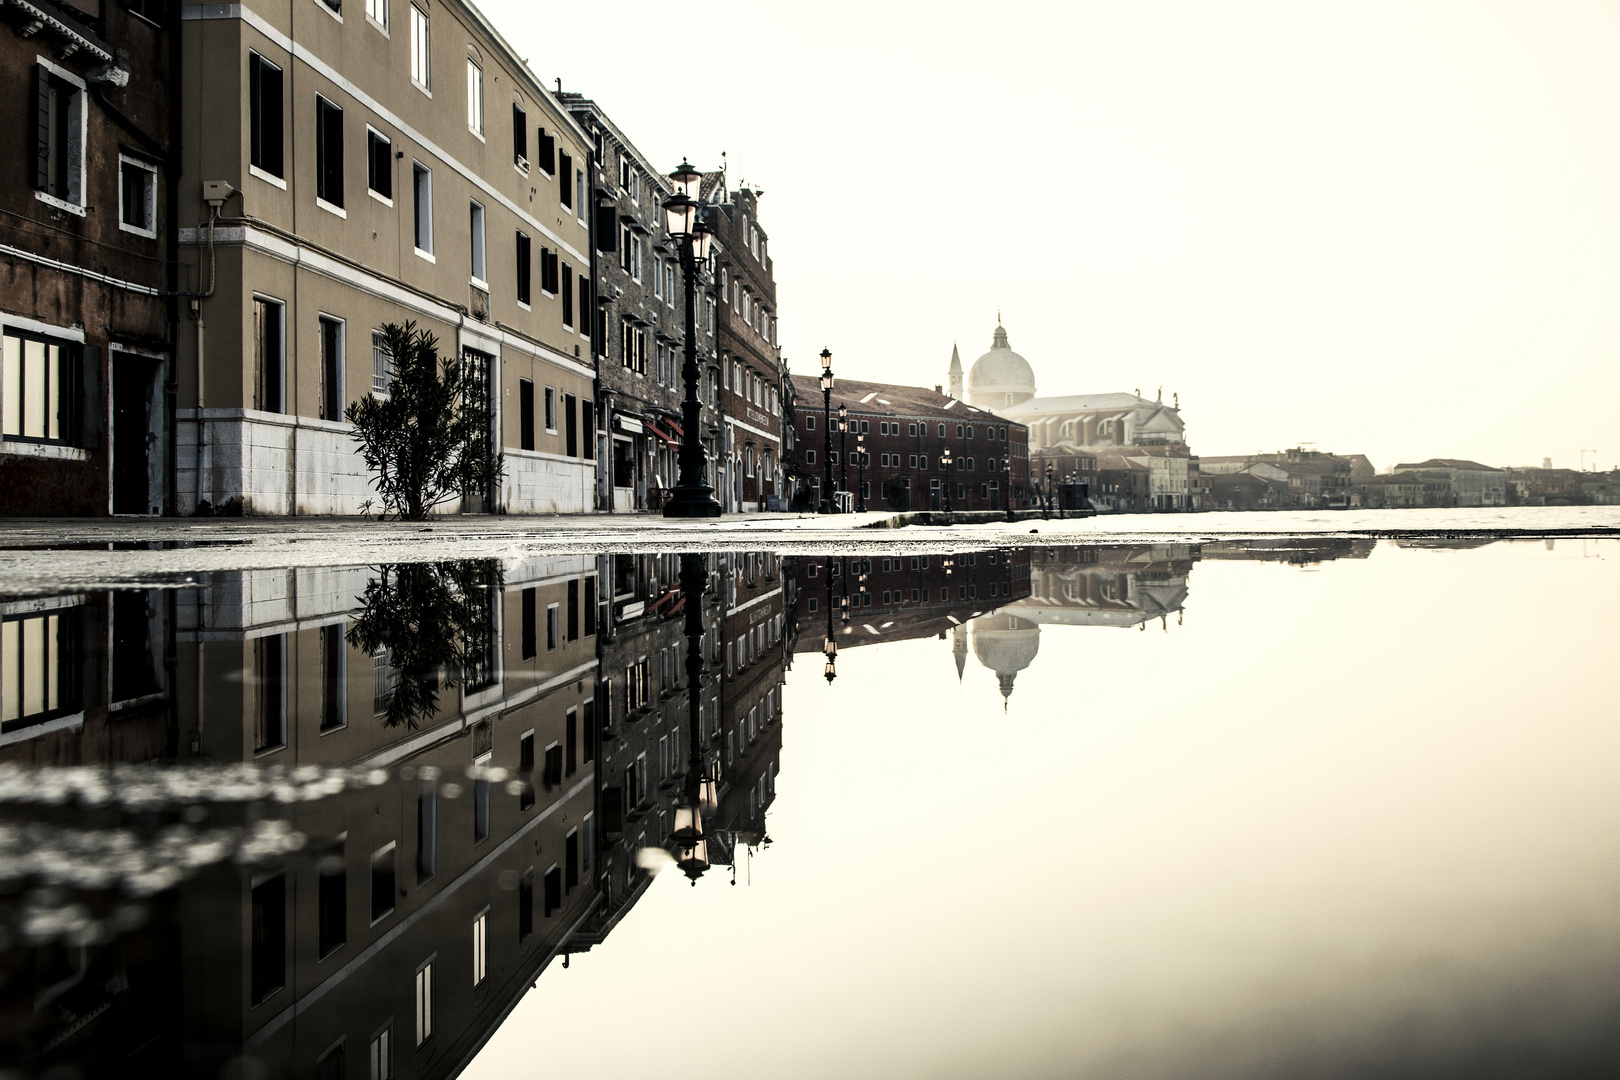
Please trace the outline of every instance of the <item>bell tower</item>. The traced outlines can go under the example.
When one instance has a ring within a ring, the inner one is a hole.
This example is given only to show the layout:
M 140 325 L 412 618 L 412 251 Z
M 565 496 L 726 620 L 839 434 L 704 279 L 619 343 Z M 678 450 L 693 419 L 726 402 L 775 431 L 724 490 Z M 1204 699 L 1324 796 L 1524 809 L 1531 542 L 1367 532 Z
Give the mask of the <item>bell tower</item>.
M 959 400 L 963 400 L 963 384 L 964 374 L 957 346 L 954 342 L 948 374 L 949 390 L 949 397 Z

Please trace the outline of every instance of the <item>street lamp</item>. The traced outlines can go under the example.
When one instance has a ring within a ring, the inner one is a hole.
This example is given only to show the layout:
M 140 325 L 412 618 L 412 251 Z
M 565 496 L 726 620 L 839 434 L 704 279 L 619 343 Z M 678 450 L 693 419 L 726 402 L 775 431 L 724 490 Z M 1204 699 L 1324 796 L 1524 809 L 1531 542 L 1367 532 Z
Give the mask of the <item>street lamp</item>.
M 682 374 L 685 394 L 682 404 L 683 431 L 678 457 L 679 478 L 664 509 L 664 516 L 683 518 L 720 517 L 722 509 L 706 480 L 706 458 L 700 438 L 701 404 L 698 394 L 700 371 L 697 358 L 696 302 L 700 265 L 708 261 L 712 237 L 699 212 L 701 207 L 695 197 L 702 176 L 685 159 L 670 176 L 677 192 L 663 203 L 668 230 L 679 251 L 685 289 L 685 335 Z
M 1049 520 L 1052 501 L 1052 493 L 1053 467 L 1049 460 L 1045 467 L 1045 497 L 1043 509 L 1043 520 Z
M 829 558 L 824 565 L 827 587 L 826 605 L 827 621 L 824 648 L 825 659 L 824 676 L 830 686 L 836 677 L 835 665 L 837 652 L 837 643 L 834 636 L 833 619 L 833 563 Z
M 1006 518 L 1008 522 L 1015 522 L 1016 518 L 1013 505 L 1013 493 L 1010 481 L 1010 458 L 1002 458 L 1001 463 L 1001 470 L 1005 492 L 1006 508 Z
M 840 491 L 848 491 L 848 465 L 847 448 L 848 414 L 847 403 L 841 403 L 839 408 L 841 473 Z
M 864 471 L 865 463 L 864 434 L 858 433 L 857 442 L 858 483 L 857 494 L 858 504 L 856 509 L 860 512 L 866 512 Z
M 683 630 L 687 640 L 686 665 L 690 754 L 682 791 L 676 802 L 671 838 L 676 850 L 676 865 L 695 885 L 699 877 L 711 867 L 702 817 L 704 809 L 712 811 L 717 807 L 716 786 L 713 778 L 705 775 L 701 715 L 704 628 L 702 621 L 702 599 L 708 584 L 707 556 L 689 553 L 681 555 L 679 579 L 685 612 Z
M 953 512 L 950 501 L 952 450 L 947 444 L 941 452 L 941 462 L 945 475 L 943 484 L 944 492 L 943 510 L 947 513 Z
M 837 513 L 836 506 L 832 498 L 831 435 L 831 421 L 830 396 L 834 383 L 834 377 L 831 367 L 831 352 L 825 347 L 820 354 L 822 369 L 820 383 L 824 398 L 824 446 L 823 451 L 824 473 L 824 482 L 819 513 Z

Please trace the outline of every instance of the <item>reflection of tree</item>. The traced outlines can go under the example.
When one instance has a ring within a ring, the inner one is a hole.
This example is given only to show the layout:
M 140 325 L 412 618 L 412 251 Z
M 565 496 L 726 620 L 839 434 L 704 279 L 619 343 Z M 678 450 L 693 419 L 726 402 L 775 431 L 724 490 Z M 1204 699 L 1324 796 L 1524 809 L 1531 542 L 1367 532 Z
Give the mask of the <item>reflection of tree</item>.
M 451 562 L 396 564 L 381 567 L 358 599 L 361 607 L 347 634 L 350 644 L 375 656 L 385 655 L 395 675 L 387 696 L 384 724 L 391 728 L 403 723 L 412 728 L 437 712 L 439 690 L 487 685 L 495 679 L 495 606 L 505 578 L 498 560 L 465 560 Z

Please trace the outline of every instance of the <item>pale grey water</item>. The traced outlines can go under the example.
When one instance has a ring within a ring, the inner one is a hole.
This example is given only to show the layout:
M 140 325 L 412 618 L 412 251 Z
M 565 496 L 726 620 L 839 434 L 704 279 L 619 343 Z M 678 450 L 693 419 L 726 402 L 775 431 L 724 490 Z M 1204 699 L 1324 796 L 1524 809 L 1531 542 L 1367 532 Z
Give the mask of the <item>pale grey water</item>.
M 0 755 L 0 1067 L 59 1077 L 147 1070 L 206 1076 L 371 1076 L 384 1031 L 389 1075 L 500 1078 L 583 1072 L 603 1076 L 1592 1076 L 1620 1065 L 1620 800 L 1613 781 L 1620 731 L 1610 669 L 1620 585 L 1613 539 L 1361 539 L 1352 514 L 1311 515 L 1319 536 L 1207 539 L 1248 515 L 1136 516 L 1153 527 L 1195 525 L 1207 538 L 939 552 L 912 530 L 785 558 L 709 555 L 701 737 L 726 790 L 708 821 L 713 864 L 691 888 L 665 849 L 685 764 L 686 696 L 673 666 L 685 626 L 675 557 L 525 554 L 430 579 L 460 598 L 433 626 L 493 625 L 497 674 L 442 688 L 440 711 L 393 729 L 382 723 L 386 687 L 351 637 L 337 682 L 331 630 L 369 624 L 361 595 L 384 579 L 393 626 L 405 578 L 364 566 L 200 571 L 186 588 L 8 600 Z M 26 637 L 69 647 L 81 696 L 49 717 Z M 573 724 L 601 723 L 595 751 L 552 784 L 547 748 Z M 593 849 L 552 910 L 544 878 L 569 860 L 568 831 Z M 601 597 L 599 623 L 569 629 L 569 581 Z M 434 873 L 421 871 L 425 784 L 437 799 Z M 1537 513 L 1546 528 L 1609 523 L 1614 507 L 1595 514 Z M 422 965 L 430 965 L 433 1030 L 418 1044 Z M 323 929 L 326 895 L 344 895 L 341 942 Z M 640 678 L 649 689 L 635 715 L 614 712 Z M 651 774 L 637 806 L 622 801 L 639 768 Z M 538 733 L 534 773 L 524 771 L 523 733 Z M 836 677 L 824 677 L 830 598 Z M 379 892 L 375 860 L 387 849 L 390 886 Z M 544 612 L 558 603 L 557 648 Z M 396 657 L 423 643 L 395 635 Z M 286 726 L 264 735 L 269 706 Z M 347 886 L 321 892 L 336 867 Z

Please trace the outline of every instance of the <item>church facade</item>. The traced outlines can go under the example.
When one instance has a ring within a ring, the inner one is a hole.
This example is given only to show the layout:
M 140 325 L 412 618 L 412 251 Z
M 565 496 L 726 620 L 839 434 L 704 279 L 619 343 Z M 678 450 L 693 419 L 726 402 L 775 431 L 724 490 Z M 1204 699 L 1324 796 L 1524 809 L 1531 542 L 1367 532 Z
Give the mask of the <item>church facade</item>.
M 1197 462 L 1188 449 L 1178 399 L 1167 405 L 1161 398 L 1147 399 L 1138 392 L 1041 397 L 1031 363 L 1011 348 L 1007 332 L 998 320 L 990 350 L 979 357 L 965 373 L 955 346 L 948 372 L 952 395 L 980 408 L 990 408 L 1028 428 L 1031 480 L 1039 482 L 1051 464 L 1054 478 L 1061 480 L 1075 473 L 1076 462 L 1086 462 L 1089 471 L 1076 476 L 1089 484 L 1093 506 L 1106 510 L 1154 509 L 1177 510 L 1197 508 Z

